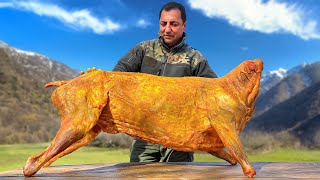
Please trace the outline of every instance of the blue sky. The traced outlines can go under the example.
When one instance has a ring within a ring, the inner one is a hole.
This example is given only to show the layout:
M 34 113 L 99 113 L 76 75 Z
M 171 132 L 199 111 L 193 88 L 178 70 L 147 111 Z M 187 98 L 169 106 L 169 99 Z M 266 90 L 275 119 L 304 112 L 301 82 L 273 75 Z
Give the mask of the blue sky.
M 37 52 L 77 70 L 85 70 L 89 67 L 95 67 L 106 70 L 111 70 L 118 60 L 136 44 L 145 40 L 157 38 L 159 27 L 158 17 L 161 6 L 169 1 L 139 0 L 40 0 L 0 0 L 0 40 L 21 50 Z M 208 60 L 211 67 L 219 76 L 223 76 L 236 66 L 246 59 L 260 58 L 264 60 L 265 69 L 263 73 L 280 67 L 288 69 L 302 63 L 320 61 L 320 1 L 316 0 L 178 0 L 185 6 L 187 13 L 187 43 L 201 52 Z

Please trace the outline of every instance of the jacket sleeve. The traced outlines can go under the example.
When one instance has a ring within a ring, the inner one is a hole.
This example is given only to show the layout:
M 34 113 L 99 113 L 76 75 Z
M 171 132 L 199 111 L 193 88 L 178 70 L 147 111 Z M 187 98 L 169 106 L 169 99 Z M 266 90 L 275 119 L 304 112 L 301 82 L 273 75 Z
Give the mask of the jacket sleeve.
M 210 67 L 208 63 L 208 62 L 204 56 L 199 53 L 197 59 L 194 63 L 193 67 L 192 68 L 192 72 L 193 76 L 205 77 L 212 78 L 216 78 L 218 77 L 215 73 Z
M 144 51 L 142 47 L 139 44 L 133 48 L 124 56 L 119 60 L 113 69 L 113 71 L 128 72 L 139 72 L 141 68 L 141 65 L 144 54 Z

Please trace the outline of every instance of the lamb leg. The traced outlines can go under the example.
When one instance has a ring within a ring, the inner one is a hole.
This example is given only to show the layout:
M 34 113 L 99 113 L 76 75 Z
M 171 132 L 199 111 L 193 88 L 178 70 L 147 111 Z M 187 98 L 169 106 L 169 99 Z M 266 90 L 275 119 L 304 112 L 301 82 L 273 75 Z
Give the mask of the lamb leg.
M 46 166 L 48 166 L 52 164 L 53 162 L 62 157 L 66 155 L 71 153 L 79 148 L 88 144 L 101 132 L 101 130 L 100 126 L 96 125 L 87 135 L 73 144 L 69 147 L 52 158 L 47 162 L 43 165 Z
M 63 81 L 53 82 L 46 85 L 46 87 L 55 86 L 61 86 L 55 90 L 52 95 L 52 101 L 59 111 L 61 115 L 61 126 L 56 136 L 51 144 L 44 152 L 37 156 L 33 156 L 28 159 L 26 164 L 23 169 L 24 176 L 32 176 L 45 164 L 50 164 L 55 160 L 73 151 L 92 140 L 101 129 L 97 124 L 102 110 L 108 102 L 108 86 L 101 82 L 107 81 L 104 73 L 94 77 L 94 81 L 90 81 L 90 86 L 87 86 L 87 80 L 95 74 L 89 73 L 71 82 Z
M 66 124 L 63 124 L 59 130 L 56 136 L 50 146 L 43 152 L 39 155 L 30 157 L 27 161 L 26 164 L 23 169 L 23 172 L 25 176 L 31 176 L 35 174 L 43 165 L 53 157 L 55 156 L 66 149 L 71 145 L 80 139 L 85 135 L 81 132 L 71 127 L 70 123 Z
M 237 163 L 236 159 L 231 156 L 225 149 L 221 149 L 217 151 L 213 151 L 207 152 L 214 156 L 224 160 L 228 162 L 232 165 L 236 165 Z
M 216 121 L 220 123 L 214 123 L 213 125 L 220 138 L 224 145 L 225 146 L 236 161 L 240 164 L 245 175 L 249 177 L 253 177 L 256 173 L 255 169 L 253 167 L 250 162 L 249 162 L 247 157 L 243 150 L 243 148 L 239 138 L 236 132 L 231 123 Z

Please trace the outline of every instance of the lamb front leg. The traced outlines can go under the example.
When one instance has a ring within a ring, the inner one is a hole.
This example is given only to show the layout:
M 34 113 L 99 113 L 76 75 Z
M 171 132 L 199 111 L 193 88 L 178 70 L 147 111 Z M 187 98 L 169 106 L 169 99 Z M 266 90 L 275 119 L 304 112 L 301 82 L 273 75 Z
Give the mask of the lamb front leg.
M 250 162 L 249 162 L 247 157 L 243 150 L 243 148 L 239 138 L 236 132 L 231 123 L 231 122 L 220 121 L 217 123 L 213 123 L 213 125 L 221 140 L 230 153 L 236 160 L 241 166 L 245 175 L 249 177 L 253 177 L 256 173 L 255 169 L 253 167 Z

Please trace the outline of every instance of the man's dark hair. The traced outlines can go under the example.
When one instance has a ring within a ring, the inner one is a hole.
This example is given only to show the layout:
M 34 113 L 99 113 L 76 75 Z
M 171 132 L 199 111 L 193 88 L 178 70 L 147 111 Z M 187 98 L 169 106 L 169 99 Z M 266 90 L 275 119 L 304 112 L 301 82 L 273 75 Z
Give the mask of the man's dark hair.
M 162 11 L 165 10 L 165 11 L 169 11 L 173 9 L 177 9 L 180 10 L 181 18 L 183 22 L 183 24 L 186 20 L 186 14 L 184 6 L 182 4 L 175 2 L 170 2 L 166 4 L 161 8 L 159 15 L 159 19 L 160 19 Z

